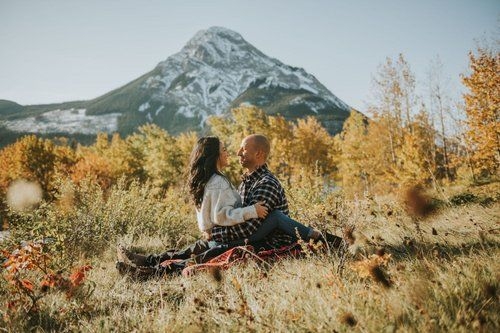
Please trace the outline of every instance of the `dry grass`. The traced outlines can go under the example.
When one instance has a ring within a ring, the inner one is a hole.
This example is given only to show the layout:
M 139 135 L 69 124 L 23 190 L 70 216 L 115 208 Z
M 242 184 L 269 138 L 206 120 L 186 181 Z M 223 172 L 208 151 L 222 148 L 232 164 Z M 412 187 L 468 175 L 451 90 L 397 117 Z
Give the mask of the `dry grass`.
M 340 234 L 346 229 L 351 243 L 347 257 L 342 260 L 336 255 L 319 255 L 297 260 L 285 260 L 265 269 L 253 263 L 233 267 L 226 271 L 203 272 L 190 278 L 175 276 L 140 282 L 135 282 L 119 275 L 114 267 L 116 241 L 132 244 L 145 251 L 159 251 L 172 245 L 170 235 L 143 236 L 139 238 L 126 234 L 109 241 L 108 249 L 92 258 L 94 268 L 88 277 L 96 283 L 96 289 L 86 304 L 86 310 L 74 314 L 73 319 L 59 326 L 45 324 L 39 331 L 126 332 L 382 332 L 494 332 L 500 330 L 500 301 L 498 292 L 500 273 L 500 204 L 497 200 L 488 206 L 476 203 L 460 206 L 442 206 L 428 218 L 410 216 L 394 197 L 380 197 L 349 201 L 334 195 L 296 211 L 295 216 L 304 221 Z M 300 194 L 291 192 L 293 205 L 300 204 Z M 52 299 L 53 305 L 66 301 L 57 295 Z M 51 317 L 49 304 L 46 317 Z

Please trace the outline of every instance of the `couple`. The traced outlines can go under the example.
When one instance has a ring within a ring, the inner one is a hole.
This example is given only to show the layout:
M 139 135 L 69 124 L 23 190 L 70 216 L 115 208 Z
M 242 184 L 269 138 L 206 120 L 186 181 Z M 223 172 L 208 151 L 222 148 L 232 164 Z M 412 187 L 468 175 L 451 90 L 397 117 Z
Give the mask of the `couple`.
M 212 136 L 200 138 L 192 152 L 189 167 L 189 193 L 195 205 L 198 225 L 205 238 L 181 251 L 170 250 L 158 255 L 143 255 L 134 253 L 119 245 L 117 267 L 119 271 L 135 275 L 158 273 L 168 273 L 181 270 L 189 259 L 197 263 L 203 263 L 233 247 L 248 244 L 257 249 L 269 249 L 291 244 L 297 240 L 297 235 L 304 240 L 312 239 L 327 242 L 334 247 L 339 247 L 342 241 L 340 237 L 329 234 L 323 235 L 318 231 L 302 224 L 288 217 L 288 205 L 284 190 L 275 176 L 268 170 L 266 162 L 270 152 L 270 141 L 263 135 L 255 134 L 247 137 L 243 140 L 238 151 L 240 163 L 246 170 L 242 182 L 237 191 L 221 171 L 228 165 L 228 153 L 223 142 Z M 167 267 L 159 266 L 161 262 L 170 259 L 181 259 L 186 261 Z

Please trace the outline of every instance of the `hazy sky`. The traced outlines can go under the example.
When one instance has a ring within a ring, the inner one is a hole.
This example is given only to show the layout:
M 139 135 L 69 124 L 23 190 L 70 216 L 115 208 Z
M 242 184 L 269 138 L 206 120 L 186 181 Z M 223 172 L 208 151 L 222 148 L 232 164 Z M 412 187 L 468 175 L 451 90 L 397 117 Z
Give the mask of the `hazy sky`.
M 500 13 L 500 0 L 324 0 L 251 0 L 246 1 L 230 0 L 196 1 L 182 0 L 124 0 L 46 1 L 0 0 L 0 99 L 12 100 L 21 104 L 38 104 L 95 98 L 130 81 L 151 70 L 161 61 L 180 50 L 197 31 L 214 26 L 221 26 L 234 30 L 264 53 L 289 65 L 304 68 L 346 103 L 362 111 L 370 97 L 371 79 L 385 59 L 403 53 L 419 81 L 424 83 L 432 59 L 439 56 L 444 65 L 444 73 L 450 80 L 450 90 L 457 93 L 461 87 L 459 75 L 468 69 L 468 51 L 476 48 L 475 40 L 489 38 L 499 31 Z

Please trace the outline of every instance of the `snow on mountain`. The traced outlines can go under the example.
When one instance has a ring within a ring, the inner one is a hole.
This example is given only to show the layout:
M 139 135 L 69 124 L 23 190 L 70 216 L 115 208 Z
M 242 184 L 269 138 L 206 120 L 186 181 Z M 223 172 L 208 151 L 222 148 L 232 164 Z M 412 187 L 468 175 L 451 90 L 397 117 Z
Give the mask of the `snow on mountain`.
M 28 132 L 45 134 L 52 133 L 65 133 L 74 134 L 78 133 L 85 134 L 96 134 L 100 132 L 113 132 L 117 130 L 119 113 L 113 113 L 97 116 L 87 116 L 84 109 L 71 109 L 67 110 L 55 110 L 43 113 L 42 115 L 15 120 L 1 122 L 5 127 L 14 132 Z
M 222 27 L 212 27 L 196 34 L 185 46 L 180 52 L 169 57 L 158 65 L 161 70 L 161 74 L 150 77 L 143 83 L 142 88 L 154 91 L 149 102 L 158 102 L 162 103 L 174 101 L 179 107 L 177 111 L 188 117 L 198 116 L 203 120 L 212 115 L 219 115 L 227 111 L 228 105 L 255 82 L 262 82 L 257 88 L 281 87 L 287 89 L 303 89 L 317 95 L 341 109 L 350 109 L 347 105 L 335 96 L 313 76 L 307 73 L 302 69 L 288 66 L 275 59 L 268 57 L 243 39 L 238 33 Z

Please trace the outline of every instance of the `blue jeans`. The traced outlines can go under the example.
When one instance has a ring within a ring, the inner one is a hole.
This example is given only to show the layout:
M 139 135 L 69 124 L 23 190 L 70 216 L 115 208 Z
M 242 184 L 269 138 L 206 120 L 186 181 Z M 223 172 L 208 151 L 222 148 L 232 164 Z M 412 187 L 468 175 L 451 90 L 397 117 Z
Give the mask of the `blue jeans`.
M 250 243 L 258 242 L 263 240 L 273 231 L 277 229 L 297 239 L 297 232 L 301 239 L 307 240 L 312 232 L 314 230 L 292 219 L 279 210 L 274 210 L 266 217 L 260 227 L 250 236 L 244 239 L 233 241 L 228 244 L 231 246 L 239 246 L 244 245 L 246 240 Z M 223 243 L 209 242 L 210 246 L 215 246 Z

